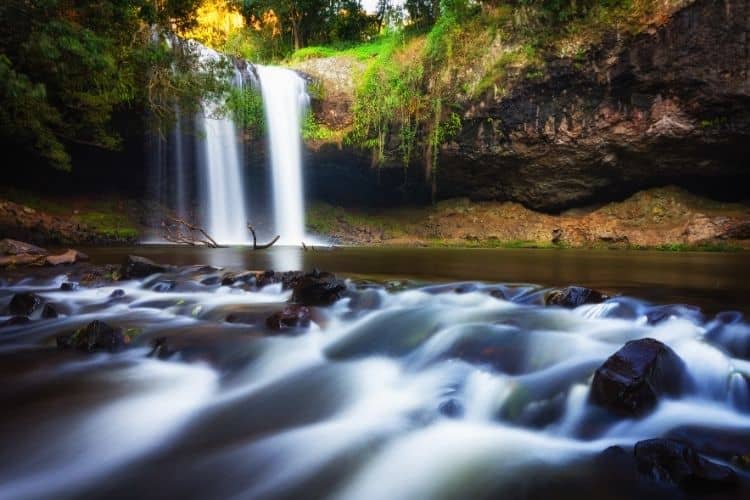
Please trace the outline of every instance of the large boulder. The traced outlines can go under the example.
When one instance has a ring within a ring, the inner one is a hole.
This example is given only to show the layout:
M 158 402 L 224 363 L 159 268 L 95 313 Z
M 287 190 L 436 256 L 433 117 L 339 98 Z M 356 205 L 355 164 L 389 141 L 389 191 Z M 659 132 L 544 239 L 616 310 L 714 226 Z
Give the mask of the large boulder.
M 645 338 L 629 342 L 609 358 L 596 370 L 590 391 L 590 401 L 619 415 L 631 417 L 641 416 L 654 408 L 660 395 L 678 395 L 685 387 L 687 379 L 685 364 L 674 351 L 664 344 L 654 339 Z
M 0 254 L 5 255 L 47 255 L 48 251 L 45 249 L 34 245 L 16 240 L 6 238 L 1 240 L 0 241 Z
M 694 449 L 679 442 L 667 439 L 652 439 L 639 442 L 635 445 L 634 452 L 639 472 L 652 480 L 674 483 L 686 490 L 693 491 L 702 491 L 729 488 L 736 486 L 738 482 L 737 474 L 730 468 L 713 462 L 703 457 Z
M 95 320 L 86 326 L 71 334 L 58 336 L 56 339 L 58 348 L 63 349 L 76 349 L 87 352 L 102 351 L 116 352 L 122 349 L 128 343 L 129 339 L 120 328 L 115 328 L 101 321 Z
M 341 298 L 346 289 L 346 285 L 343 281 L 338 279 L 332 273 L 319 272 L 318 270 L 306 275 L 298 280 L 293 287 L 292 301 L 301 305 L 310 306 L 326 306 L 332 304 Z
M 124 279 L 143 278 L 154 274 L 166 272 L 168 270 L 167 266 L 161 265 L 154 262 L 149 259 L 143 257 L 130 255 L 123 264 L 121 274 Z
M 552 290 L 545 295 L 545 305 L 551 305 L 560 306 L 568 308 L 574 308 L 586 304 L 595 304 L 603 302 L 609 298 L 608 296 L 603 293 L 596 290 L 578 286 L 570 286 L 564 288 Z
M 30 316 L 42 303 L 42 299 L 37 295 L 32 293 L 24 292 L 15 294 L 11 300 L 9 307 L 10 314 L 16 316 Z

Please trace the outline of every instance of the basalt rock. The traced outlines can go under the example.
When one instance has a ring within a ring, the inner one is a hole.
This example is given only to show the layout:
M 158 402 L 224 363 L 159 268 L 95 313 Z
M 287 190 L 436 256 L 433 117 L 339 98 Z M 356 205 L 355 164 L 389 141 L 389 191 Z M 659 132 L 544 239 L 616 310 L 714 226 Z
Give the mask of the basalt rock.
M 635 445 L 634 452 L 639 472 L 652 480 L 670 482 L 678 485 L 685 490 L 701 492 L 725 489 L 735 487 L 738 483 L 737 475 L 731 468 L 712 462 L 701 455 L 694 449 L 679 442 L 667 439 L 652 439 L 639 442 Z
M 23 254 L 30 255 L 47 255 L 49 252 L 45 249 L 31 244 L 16 240 L 6 238 L 1 240 L 0 241 L 0 255 L 19 255 Z
M 143 278 L 154 274 L 166 272 L 169 267 L 158 264 L 144 257 L 130 255 L 127 258 L 122 267 L 121 274 L 124 279 Z
M 316 271 L 306 275 L 296 282 L 293 289 L 292 301 L 301 305 L 310 306 L 326 306 L 332 304 L 341 298 L 346 289 L 346 285 L 343 281 L 336 278 L 333 274 Z
M 43 308 L 41 313 L 41 317 L 45 319 L 54 319 L 58 317 L 59 315 L 57 311 L 53 305 L 49 304 L 45 304 Z
M 543 74 L 531 79 L 523 69 L 507 71 L 484 94 L 460 102 L 461 130 L 438 151 L 437 199 L 469 197 L 473 200 L 515 201 L 538 211 L 555 212 L 578 206 L 622 199 L 642 189 L 672 184 L 721 198 L 746 199 L 750 172 L 746 166 L 750 145 L 750 82 L 747 65 L 747 20 L 750 16 L 750 4 L 743 0 L 696 0 L 631 36 L 613 29 L 582 57 L 546 56 Z M 377 170 L 372 168 L 372 155 L 367 151 L 333 145 L 311 148 L 308 164 L 313 165 L 313 191 L 318 198 L 336 205 L 386 205 L 429 201 L 430 189 L 425 187 L 421 154 L 405 172 L 396 154 Z M 396 126 L 386 141 L 389 150 L 397 150 L 401 142 Z M 746 224 L 729 231 L 734 235 L 748 235 Z
M 599 291 L 583 287 L 575 286 L 571 286 L 565 288 L 554 290 L 546 294 L 545 299 L 545 305 L 554 305 L 569 308 L 574 308 L 586 304 L 595 304 L 603 302 L 609 298 L 608 296 Z
M 23 293 L 18 293 L 13 296 L 9 305 L 9 310 L 12 316 L 30 316 L 42 303 L 41 297 L 32 293 L 25 292 Z
M 654 408 L 662 395 L 678 395 L 683 391 L 687 382 L 686 367 L 681 358 L 666 345 L 654 339 L 646 338 L 629 342 L 605 361 L 603 365 L 596 370 L 590 392 L 590 401 L 619 415 L 630 417 L 642 416 Z
M 71 334 L 58 336 L 56 340 L 58 348 L 63 349 L 76 349 L 87 352 L 101 351 L 116 352 L 124 348 L 129 341 L 129 339 L 120 328 L 115 328 L 103 322 L 97 320 Z
M 309 326 L 311 319 L 311 312 L 308 307 L 297 305 L 289 305 L 282 310 L 275 313 L 268 317 L 266 321 L 266 326 L 272 330 L 280 330 L 297 327 L 305 327 Z

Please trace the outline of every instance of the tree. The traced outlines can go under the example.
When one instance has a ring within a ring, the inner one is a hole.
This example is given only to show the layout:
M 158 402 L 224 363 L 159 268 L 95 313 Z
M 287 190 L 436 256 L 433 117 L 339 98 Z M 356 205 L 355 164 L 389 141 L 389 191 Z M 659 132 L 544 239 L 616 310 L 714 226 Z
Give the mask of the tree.
M 329 3 L 325 0 L 235 0 L 246 19 L 252 24 L 259 22 L 268 11 L 273 11 L 280 23 L 282 31 L 291 34 L 294 50 L 304 47 L 307 39 L 307 34 L 318 32 L 326 17 L 326 9 Z
M 193 15 L 199 0 L 4 0 L 0 5 L 0 134 L 6 143 L 16 145 L 42 158 L 55 167 L 67 169 L 71 166 L 66 144 L 76 143 L 111 149 L 119 146 L 119 137 L 112 127 L 112 113 L 146 99 L 147 80 L 158 72 L 152 71 L 156 64 L 172 64 L 165 56 L 164 44 L 154 43 L 154 35 L 174 27 L 187 28 L 194 22 Z

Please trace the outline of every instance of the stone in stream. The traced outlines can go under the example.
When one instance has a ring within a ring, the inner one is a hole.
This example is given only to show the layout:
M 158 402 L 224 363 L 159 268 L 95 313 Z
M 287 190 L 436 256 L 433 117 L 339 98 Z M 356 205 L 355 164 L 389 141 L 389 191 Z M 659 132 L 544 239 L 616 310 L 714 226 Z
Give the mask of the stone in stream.
M 65 282 L 61 284 L 60 289 L 62 291 L 74 291 L 78 289 L 79 287 L 79 283 L 75 282 Z
M 244 283 L 251 283 L 256 281 L 256 272 L 250 271 L 243 271 L 241 272 L 229 272 L 223 275 L 221 281 L 221 286 L 230 286 L 234 284 L 239 282 Z
M 45 304 L 42 310 L 41 314 L 41 318 L 48 319 L 54 319 L 58 317 L 58 313 L 56 309 L 50 304 Z
M 346 287 L 345 283 L 341 280 L 337 279 L 334 274 L 322 272 L 316 270 L 301 278 L 293 287 L 292 301 L 299 304 L 309 306 L 324 306 L 331 305 L 342 297 Z
M 168 343 L 166 337 L 157 337 L 152 343 L 152 350 L 149 352 L 148 357 L 155 357 L 159 359 L 167 359 L 175 354 L 176 352 Z
M 266 319 L 266 326 L 273 330 L 280 330 L 288 328 L 301 327 L 308 327 L 311 321 L 311 310 L 307 307 L 293 304 L 285 307 L 284 309 L 273 314 Z
M 158 264 L 144 257 L 129 255 L 124 263 L 123 263 L 121 272 L 123 279 L 144 278 L 154 274 L 166 272 L 169 267 Z
M 121 350 L 128 343 L 129 339 L 120 328 L 115 328 L 101 321 L 95 320 L 86 326 L 71 334 L 61 335 L 56 338 L 58 348 L 63 349 L 76 349 L 88 352 L 101 351 L 115 352 Z
M 729 467 L 712 462 L 701 455 L 694 449 L 684 444 L 668 439 L 651 439 L 639 442 L 635 445 L 634 452 L 639 472 L 646 477 L 656 481 L 671 482 L 688 491 L 709 491 L 735 487 L 738 483 L 738 478 L 735 472 Z
M 670 347 L 649 337 L 629 342 L 609 358 L 596 370 L 590 392 L 590 401 L 619 415 L 631 417 L 641 416 L 653 409 L 662 394 L 677 395 L 684 390 L 686 382 L 686 368 L 684 362 Z
M 121 289 L 114 289 L 109 296 L 109 298 L 116 299 L 116 298 L 120 298 L 125 296 L 125 291 Z
M 560 306 L 568 308 L 574 308 L 586 304 L 598 304 L 610 298 L 607 295 L 599 291 L 588 288 L 577 286 L 571 286 L 553 290 L 546 294 L 544 299 L 545 305 L 551 305 Z
M 0 327 L 15 326 L 27 324 L 31 322 L 30 318 L 26 316 L 14 316 L 1 323 L 0 322 Z
M 14 295 L 9 305 L 10 314 L 16 316 L 30 316 L 42 303 L 42 299 L 37 295 L 27 292 L 19 293 Z

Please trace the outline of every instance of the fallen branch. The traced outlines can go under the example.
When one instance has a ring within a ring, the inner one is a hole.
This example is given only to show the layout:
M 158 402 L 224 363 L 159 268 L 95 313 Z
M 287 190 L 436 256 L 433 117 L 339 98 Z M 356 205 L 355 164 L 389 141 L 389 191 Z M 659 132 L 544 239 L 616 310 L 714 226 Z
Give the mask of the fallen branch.
M 220 248 L 220 246 L 204 229 L 189 222 L 181 218 L 173 217 L 168 217 L 161 223 L 164 230 L 164 239 L 174 243 L 192 246 L 203 246 L 211 248 Z
M 247 229 L 251 232 L 253 239 L 253 250 L 260 250 L 269 248 L 273 245 L 279 240 L 280 236 L 278 235 L 274 238 L 268 243 L 259 245 L 257 243 L 257 239 L 256 232 L 253 226 L 249 223 L 247 223 Z

